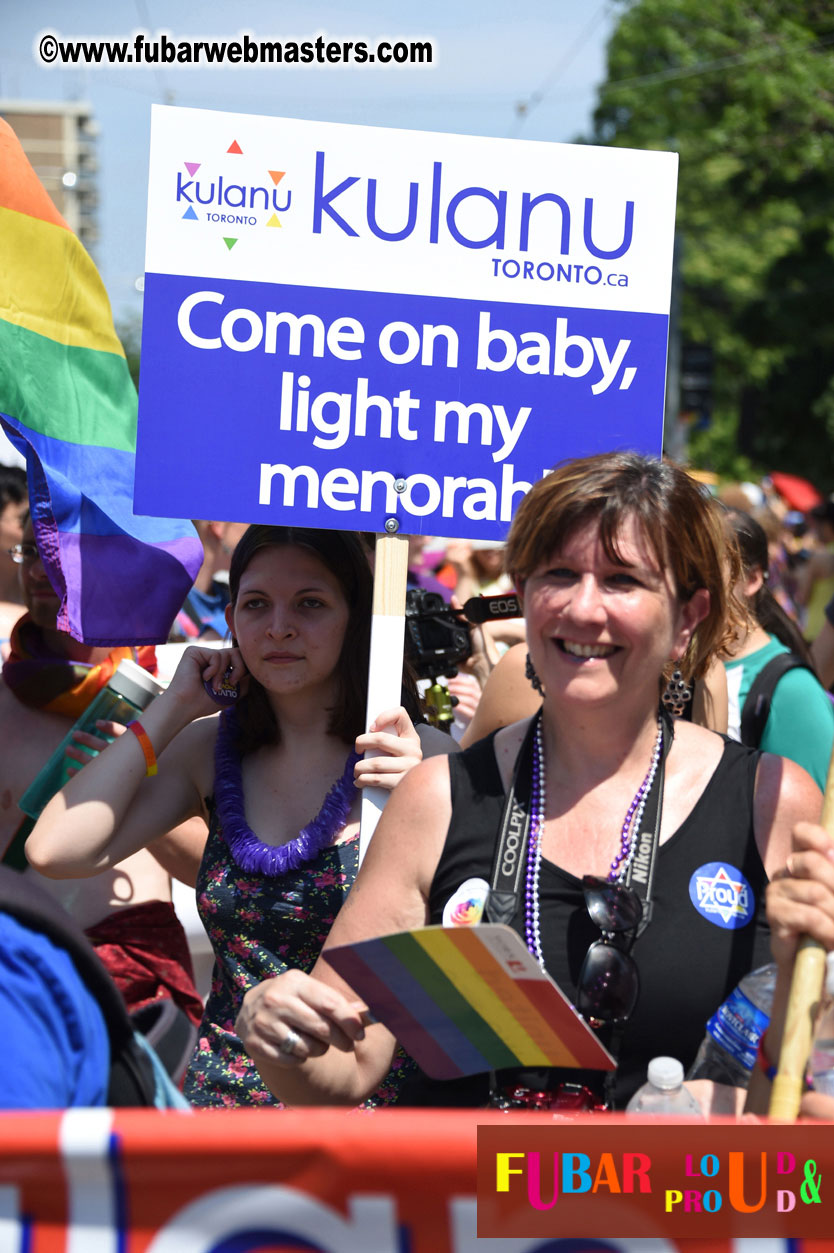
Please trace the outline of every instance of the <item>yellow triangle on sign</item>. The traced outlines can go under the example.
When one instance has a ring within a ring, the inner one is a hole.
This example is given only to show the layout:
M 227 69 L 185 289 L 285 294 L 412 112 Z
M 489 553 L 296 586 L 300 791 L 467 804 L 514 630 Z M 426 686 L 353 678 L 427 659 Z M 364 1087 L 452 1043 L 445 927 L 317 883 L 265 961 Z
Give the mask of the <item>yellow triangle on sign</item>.
M 276 214 L 274 213 L 271 218 L 266 224 L 269 227 L 281 227 L 281 223 Z

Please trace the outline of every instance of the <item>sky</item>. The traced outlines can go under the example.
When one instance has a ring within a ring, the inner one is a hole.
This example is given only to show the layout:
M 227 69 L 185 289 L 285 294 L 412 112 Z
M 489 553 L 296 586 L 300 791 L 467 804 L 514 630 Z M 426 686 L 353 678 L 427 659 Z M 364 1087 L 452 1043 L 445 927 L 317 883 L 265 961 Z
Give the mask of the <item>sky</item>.
M 421 5 L 398 5 L 382 0 L 358 0 L 353 4 L 240 0 L 233 7 L 186 0 L 31 0 L 13 5 L 7 0 L 0 18 L 0 98 L 89 100 L 99 125 L 99 242 L 94 255 L 109 293 L 117 323 L 140 318 L 142 297 L 135 284 L 143 271 L 150 112 L 153 103 L 345 123 L 536 140 L 569 141 L 588 132 L 597 87 L 605 75 L 605 46 L 616 20 L 611 0 L 582 6 L 568 0 L 422 0 Z M 37 37 L 47 30 L 62 39 L 128 39 L 139 29 L 153 36 L 164 30 L 171 39 L 235 39 L 243 30 L 260 39 L 310 39 L 322 32 L 337 40 L 432 39 L 435 63 L 430 67 L 377 66 L 172 68 L 167 66 L 73 69 L 42 66 L 34 52 Z

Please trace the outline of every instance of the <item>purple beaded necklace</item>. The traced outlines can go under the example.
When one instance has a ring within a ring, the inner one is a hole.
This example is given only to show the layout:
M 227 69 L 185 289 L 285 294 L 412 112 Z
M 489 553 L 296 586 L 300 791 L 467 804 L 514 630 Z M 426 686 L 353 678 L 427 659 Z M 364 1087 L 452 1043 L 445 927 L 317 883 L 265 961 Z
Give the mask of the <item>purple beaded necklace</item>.
M 345 826 L 357 793 L 354 781 L 354 767 L 360 756 L 354 753 L 349 754 L 342 777 L 330 788 L 319 812 L 300 832 L 297 837 L 284 845 L 276 846 L 262 843 L 245 821 L 240 759 L 233 741 L 235 711 L 230 709 L 222 712 L 215 748 L 215 770 L 214 793 L 221 834 L 237 866 L 244 871 L 273 876 L 284 874 L 315 858 L 321 850 L 332 844 L 336 836 Z
M 525 900 L 525 933 L 528 950 L 535 956 L 541 968 L 545 968 L 541 945 L 539 885 L 546 804 L 546 779 L 541 716 L 539 713 L 535 730 L 531 798 L 531 829 L 528 843 Z M 635 855 L 641 819 L 661 759 L 663 744 L 663 731 L 662 718 L 658 716 L 658 729 L 649 770 L 630 804 L 621 829 L 619 850 L 611 864 L 607 878 L 611 882 L 621 882 Z

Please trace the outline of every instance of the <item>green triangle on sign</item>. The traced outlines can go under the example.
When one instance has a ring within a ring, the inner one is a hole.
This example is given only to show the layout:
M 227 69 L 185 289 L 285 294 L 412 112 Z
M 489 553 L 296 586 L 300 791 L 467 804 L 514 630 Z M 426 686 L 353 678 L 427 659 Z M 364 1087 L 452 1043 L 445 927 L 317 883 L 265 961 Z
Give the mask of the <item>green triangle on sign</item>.
M 224 242 L 230 251 L 238 241 L 234 238 L 222 237 L 224 238 Z

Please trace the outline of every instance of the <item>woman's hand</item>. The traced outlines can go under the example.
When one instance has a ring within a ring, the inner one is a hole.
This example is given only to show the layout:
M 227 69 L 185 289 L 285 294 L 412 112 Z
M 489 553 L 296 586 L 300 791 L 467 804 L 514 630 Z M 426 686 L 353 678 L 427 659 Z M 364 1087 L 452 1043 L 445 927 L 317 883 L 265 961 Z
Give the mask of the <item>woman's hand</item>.
M 798 936 L 806 932 L 829 950 L 834 949 L 834 843 L 823 827 L 803 821 L 795 826 L 793 837 L 793 850 L 788 858 L 785 869 L 776 873 L 767 890 L 767 915 L 771 930 L 771 943 L 774 959 L 780 967 L 789 967 L 794 958 Z
M 799 936 L 807 933 L 829 950 L 834 949 L 834 844 L 824 828 L 814 823 L 798 822 L 793 829 L 792 848 L 785 867 L 774 874 L 767 889 L 766 910 L 771 932 L 771 948 L 778 970 L 765 1046 L 768 1060 L 775 1065 L 781 1056 L 784 1028 L 792 984 L 793 966 Z M 751 1075 L 746 1110 L 758 1114 L 766 1113 L 770 1099 L 770 1085 L 760 1068 L 755 1066 Z M 806 1116 L 824 1116 L 803 1102 L 800 1112 Z
M 215 700 L 207 693 L 206 684 L 217 694 L 222 684 L 240 684 L 248 674 L 239 650 L 233 647 L 218 649 L 193 646 L 185 650 L 169 685 L 164 694 L 168 699 L 175 699 L 188 716 L 189 721 L 215 713 L 228 702 Z
M 206 690 L 207 683 L 216 693 L 222 683 L 226 685 L 240 684 L 248 673 L 237 648 L 211 649 L 191 646 L 184 651 L 171 682 L 166 690 L 176 697 L 181 707 L 188 711 L 188 721 L 210 715 L 229 702 L 213 700 Z M 70 778 L 126 730 L 125 726 L 117 722 L 100 720 L 96 725 L 103 735 L 97 736 L 81 731 L 73 732 L 73 742 L 65 751 L 65 756 L 78 763 L 78 768 L 70 767 L 67 772 Z
M 392 790 L 410 770 L 422 760 L 422 750 L 419 737 L 405 709 L 398 707 L 383 712 L 376 718 L 367 732 L 357 738 L 355 746 L 357 752 L 375 754 L 355 764 L 355 784 L 360 787 L 380 787 Z
M 255 1062 L 288 1069 L 296 1068 L 312 1057 L 320 1057 L 332 1046 L 344 1052 L 352 1052 L 355 1043 L 365 1039 L 364 1017 L 368 1009 L 362 1002 L 348 999 L 337 990 L 298 970 L 292 970 L 254 986 L 246 993 L 234 1028 L 247 1052 Z

